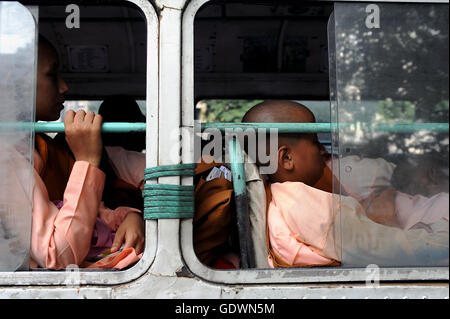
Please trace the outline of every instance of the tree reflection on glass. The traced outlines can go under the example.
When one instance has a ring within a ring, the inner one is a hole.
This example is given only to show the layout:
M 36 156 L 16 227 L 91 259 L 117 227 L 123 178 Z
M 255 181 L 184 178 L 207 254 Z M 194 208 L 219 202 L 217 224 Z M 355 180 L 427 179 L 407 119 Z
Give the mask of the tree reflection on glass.
M 448 90 L 448 5 L 412 5 L 380 4 L 380 28 L 367 28 L 364 22 L 367 15 L 365 9 L 367 4 L 337 4 L 335 9 L 336 64 L 338 112 L 339 122 L 359 123 L 357 130 L 340 128 L 341 153 L 356 153 L 369 157 L 381 156 L 402 159 L 426 154 L 445 159 L 447 164 L 449 151 L 448 132 L 423 131 L 406 133 L 374 132 L 366 123 L 425 123 L 448 122 L 449 105 Z

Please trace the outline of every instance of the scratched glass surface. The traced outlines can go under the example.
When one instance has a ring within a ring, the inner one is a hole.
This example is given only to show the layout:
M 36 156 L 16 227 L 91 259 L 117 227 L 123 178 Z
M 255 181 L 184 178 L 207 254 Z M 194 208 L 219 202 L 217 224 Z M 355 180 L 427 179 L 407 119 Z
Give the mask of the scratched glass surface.
M 31 126 L 25 127 L 16 124 L 21 123 L 32 123 L 34 119 L 35 88 L 36 32 L 35 20 L 29 10 L 17 2 L 0 2 L 0 149 L 0 202 L 0 271 L 14 271 L 28 268 L 31 227 L 31 202 L 33 179 L 33 164 L 32 160 L 33 148 L 33 137 Z
M 381 266 L 448 266 L 449 148 L 448 124 L 449 108 L 448 85 L 448 5 L 398 4 L 336 3 L 334 13 L 334 23 L 330 29 L 335 47 L 330 65 L 330 76 L 332 99 L 332 119 L 339 125 L 333 136 L 333 147 L 338 155 L 332 165 L 341 185 L 336 187 L 342 195 L 336 202 L 336 210 L 340 218 L 340 250 L 343 266 L 366 266 L 370 264 Z

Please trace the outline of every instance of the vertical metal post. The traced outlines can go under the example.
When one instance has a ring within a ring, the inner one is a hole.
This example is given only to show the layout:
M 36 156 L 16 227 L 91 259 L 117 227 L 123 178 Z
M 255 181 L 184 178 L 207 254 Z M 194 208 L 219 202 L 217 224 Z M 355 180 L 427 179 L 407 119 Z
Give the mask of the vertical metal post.
M 157 5 L 160 7 L 160 21 L 159 44 L 160 50 L 159 63 L 159 99 L 159 126 L 158 165 L 172 165 L 181 163 L 180 151 L 181 143 L 180 139 L 181 99 L 181 22 L 183 2 L 177 3 L 169 1 L 158 1 Z M 156 259 L 150 271 L 159 275 L 174 276 L 183 266 L 181 254 L 179 234 L 180 220 L 176 219 L 158 219 L 158 245 Z M 176 185 L 180 184 L 180 176 L 162 177 L 158 180 L 160 184 L 171 184 Z
M 237 222 L 239 237 L 239 241 L 241 264 L 241 269 L 254 268 L 255 266 L 253 248 L 250 233 L 250 223 L 248 209 L 248 199 L 246 191 L 246 185 L 244 163 L 241 147 L 239 142 L 234 135 L 229 142 L 230 162 L 232 174 L 232 179 L 235 196 Z

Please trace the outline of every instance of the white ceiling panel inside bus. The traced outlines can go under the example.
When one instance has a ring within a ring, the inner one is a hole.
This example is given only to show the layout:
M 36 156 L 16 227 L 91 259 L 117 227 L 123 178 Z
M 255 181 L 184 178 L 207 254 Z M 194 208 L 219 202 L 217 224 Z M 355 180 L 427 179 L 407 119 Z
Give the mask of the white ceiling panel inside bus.
M 220 1 L 204 6 L 196 15 L 194 36 L 195 40 L 195 95 L 202 98 L 213 97 L 270 97 L 328 99 L 328 65 L 327 42 L 327 23 L 333 7 L 326 4 L 280 4 L 279 2 L 246 4 Z
M 146 56 L 146 26 L 145 19 L 140 10 L 131 6 L 79 6 L 80 12 L 80 28 L 67 28 L 66 20 L 70 13 L 66 13 L 66 6 L 40 6 L 39 15 L 39 32 L 47 38 L 56 46 L 60 59 L 62 76 L 69 85 L 68 99 L 81 99 L 97 98 L 115 94 L 124 94 L 131 95 L 137 98 L 145 98 Z

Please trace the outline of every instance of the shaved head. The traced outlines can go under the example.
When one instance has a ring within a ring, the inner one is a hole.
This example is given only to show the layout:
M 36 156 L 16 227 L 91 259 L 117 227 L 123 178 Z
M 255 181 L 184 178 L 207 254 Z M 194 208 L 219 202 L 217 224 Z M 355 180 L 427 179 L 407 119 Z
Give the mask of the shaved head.
M 287 100 L 272 100 L 268 101 L 265 101 L 252 107 L 243 117 L 242 122 L 247 123 L 315 123 L 315 118 L 313 113 L 305 106 L 299 103 Z M 279 135 L 279 144 L 292 144 L 297 142 L 305 134 L 297 133 L 284 133 Z
M 316 133 L 285 133 L 278 134 L 277 171 L 269 176 L 270 182 L 284 182 L 288 181 L 299 182 L 312 186 L 322 177 L 325 164 L 324 158 L 325 150 L 318 140 Z M 274 101 L 266 101 L 256 105 L 249 110 L 243 117 L 242 122 L 247 123 L 315 123 L 315 118 L 313 113 L 304 105 L 294 102 L 286 100 L 276 100 Z M 268 139 L 266 139 L 266 155 L 270 157 L 272 155 L 267 153 L 270 149 Z M 256 162 L 260 165 L 259 158 Z
M 243 117 L 242 122 L 251 123 L 296 123 L 294 122 L 303 123 L 311 123 L 315 122 L 314 114 L 305 106 L 299 103 L 286 100 L 277 100 L 273 101 L 266 101 L 256 105 L 249 110 Z

